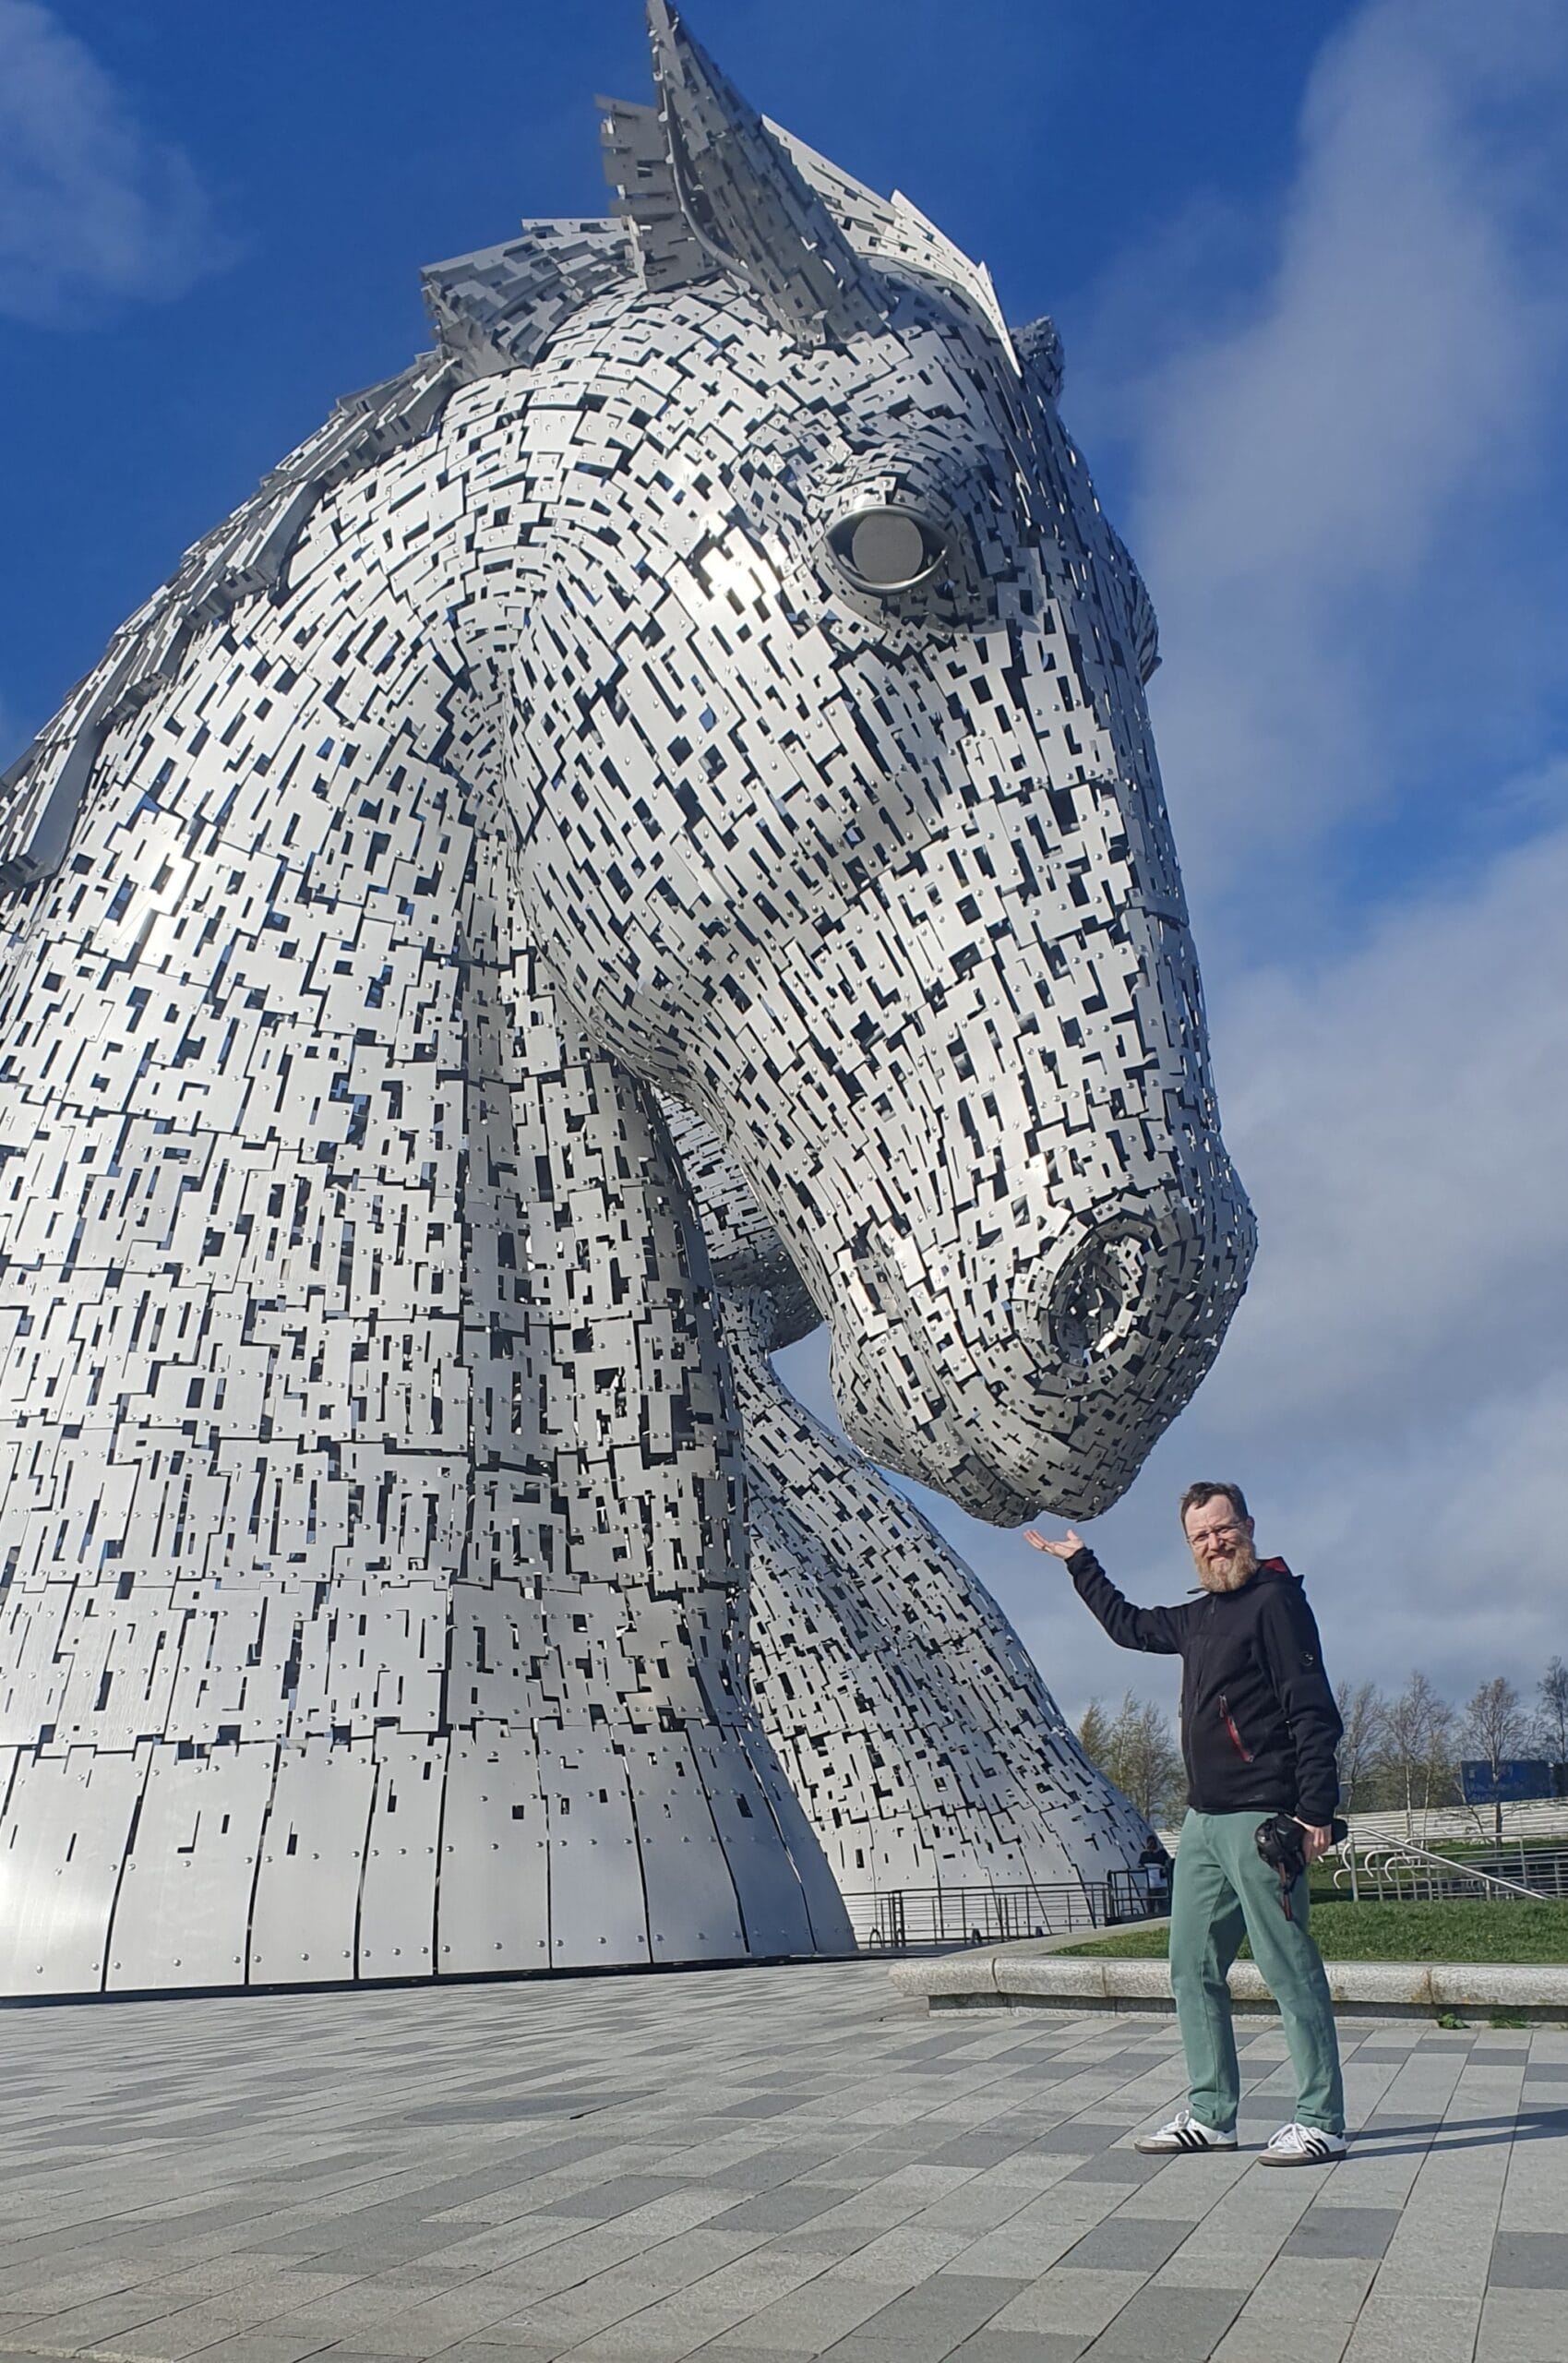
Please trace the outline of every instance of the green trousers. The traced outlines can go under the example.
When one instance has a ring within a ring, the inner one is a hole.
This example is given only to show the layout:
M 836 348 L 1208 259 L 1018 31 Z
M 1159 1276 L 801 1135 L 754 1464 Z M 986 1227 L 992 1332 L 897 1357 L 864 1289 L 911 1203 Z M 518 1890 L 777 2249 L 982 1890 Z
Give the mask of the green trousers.
M 1261 1974 L 1278 2003 L 1298 2085 L 1297 2122 L 1342 2137 L 1345 2128 L 1343 2086 L 1335 2026 L 1322 1957 L 1310 1933 L 1307 1879 L 1300 1877 L 1290 1892 L 1291 1918 L 1281 1911 L 1279 1877 L 1256 1853 L 1255 1832 L 1265 1812 L 1207 1814 L 1189 1810 L 1183 1822 L 1175 1869 L 1169 1943 L 1170 1973 L 1189 2080 L 1189 2106 L 1196 2119 L 1218 2131 L 1235 2129 L 1240 2081 L 1227 1974 L 1245 1934 Z

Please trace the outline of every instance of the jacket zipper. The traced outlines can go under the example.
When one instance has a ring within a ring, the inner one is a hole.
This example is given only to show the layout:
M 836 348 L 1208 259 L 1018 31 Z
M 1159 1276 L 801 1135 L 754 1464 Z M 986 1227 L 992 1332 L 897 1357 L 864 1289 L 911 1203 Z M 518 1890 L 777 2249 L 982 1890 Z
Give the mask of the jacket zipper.
M 1222 1695 L 1219 1703 L 1220 1712 L 1232 1743 L 1244 1762 L 1251 1763 L 1253 1759 L 1251 1754 L 1243 1742 L 1237 1725 L 1229 1710 L 1227 1697 Z
M 1194 1707 L 1212 1643 L 1211 1631 L 1216 1602 L 1212 1592 L 1200 1603 L 1195 1603 L 1193 1649 L 1191 1665 L 1184 1657 L 1183 1709 L 1180 1719 L 1180 1744 L 1191 1795 L 1197 1800 L 1196 1742 L 1197 1725 L 1195 1714 L 1187 1712 L 1187 1674 L 1191 1676 L 1192 1703 Z M 1201 1624 L 1195 1611 L 1200 1605 L 1203 1612 Z M 1201 1653 L 1198 1647 L 1200 1637 L 1203 1644 Z

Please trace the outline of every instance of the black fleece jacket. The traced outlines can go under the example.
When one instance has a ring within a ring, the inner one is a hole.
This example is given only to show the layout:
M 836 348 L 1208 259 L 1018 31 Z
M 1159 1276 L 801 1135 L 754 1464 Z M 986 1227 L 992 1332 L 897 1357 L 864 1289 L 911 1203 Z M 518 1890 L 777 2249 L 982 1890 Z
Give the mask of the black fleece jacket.
M 1191 1807 L 1201 1812 L 1289 1812 L 1316 1828 L 1329 1824 L 1339 1796 L 1335 1753 L 1343 1727 L 1323 1664 L 1317 1626 L 1300 1584 L 1282 1559 L 1265 1560 L 1244 1586 L 1230 1593 L 1207 1593 L 1176 1606 L 1144 1609 L 1132 1605 L 1110 1581 L 1086 1547 L 1066 1563 L 1078 1593 L 1119 1646 L 1182 1657 L 1181 1739 Z

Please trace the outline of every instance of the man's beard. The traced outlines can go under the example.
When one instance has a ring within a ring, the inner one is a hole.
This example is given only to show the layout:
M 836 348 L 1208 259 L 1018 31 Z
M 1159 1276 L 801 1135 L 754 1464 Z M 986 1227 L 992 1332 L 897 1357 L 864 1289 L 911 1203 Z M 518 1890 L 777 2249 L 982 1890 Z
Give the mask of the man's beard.
M 1237 1545 L 1227 1558 L 1217 1561 L 1204 1560 L 1198 1563 L 1198 1572 L 1203 1588 L 1213 1592 L 1221 1593 L 1238 1590 L 1248 1582 L 1260 1564 L 1251 1541 Z

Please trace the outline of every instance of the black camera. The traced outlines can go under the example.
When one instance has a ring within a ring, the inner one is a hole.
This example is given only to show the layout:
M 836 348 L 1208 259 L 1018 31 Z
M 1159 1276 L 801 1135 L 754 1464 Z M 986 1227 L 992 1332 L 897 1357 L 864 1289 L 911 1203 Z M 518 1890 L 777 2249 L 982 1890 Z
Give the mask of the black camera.
M 1281 1886 L 1281 1905 L 1287 1918 L 1292 1917 L 1289 1901 L 1290 1889 L 1306 1870 L 1303 1829 L 1292 1816 L 1281 1813 L 1260 1823 L 1255 1833 L 1255 1842 L 1262 1860 L 1276 1872 Z M 1340 1845 L 1348 1836 L 1348 1825 L 1343 1817 L 1335 1816 L 1331 1822 L 1331 1842 Z

